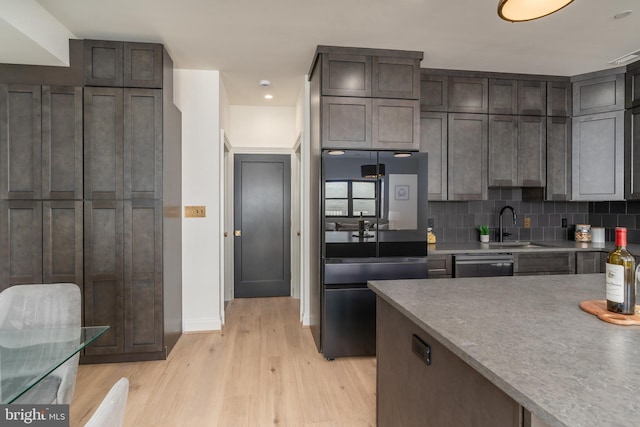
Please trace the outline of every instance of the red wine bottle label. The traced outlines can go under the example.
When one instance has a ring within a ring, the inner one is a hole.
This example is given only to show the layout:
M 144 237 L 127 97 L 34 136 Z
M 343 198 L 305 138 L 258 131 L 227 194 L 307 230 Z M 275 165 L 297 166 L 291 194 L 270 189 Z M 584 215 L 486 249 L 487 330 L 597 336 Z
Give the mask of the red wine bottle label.
M 625 266 L 607 263 L 606 266 L 606 300 L 619 303 L 624 303 L 624 267 Z

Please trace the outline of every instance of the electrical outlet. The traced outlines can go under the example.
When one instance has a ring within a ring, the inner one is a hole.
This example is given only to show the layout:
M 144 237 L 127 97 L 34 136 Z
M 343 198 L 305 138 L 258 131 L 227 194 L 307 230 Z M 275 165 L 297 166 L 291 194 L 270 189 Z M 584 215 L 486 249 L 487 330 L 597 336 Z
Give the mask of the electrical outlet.
M 531 218 L 529 217 L 525 217 L 524 220 L 524 228 L 531 228 Z
M 427 223 L 427 227 L 432 228 L 434 227 L 434 219 L 432 218 L 428 218 Z
M 562 228 L 567 228 L 567 218 L 562 218 L 561 222 Z
M 185 213 L 185 217 L 188 218 L 194 218 L 198 217 L 201 218 L 206 217 L 206 206 L 186 206 L 184 207 Z

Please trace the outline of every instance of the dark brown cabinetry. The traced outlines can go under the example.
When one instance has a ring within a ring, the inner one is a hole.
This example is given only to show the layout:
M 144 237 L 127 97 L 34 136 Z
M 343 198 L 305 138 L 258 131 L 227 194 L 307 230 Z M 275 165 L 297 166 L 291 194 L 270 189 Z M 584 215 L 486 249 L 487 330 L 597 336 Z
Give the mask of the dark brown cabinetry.
M 384 427 L 427 425 L 431 426 L 486 427 L 510 427 L 522 425 L 522 407 L 501 390 L 421 328 L 381 298 L 377 297 L 376 349 L 377 363 L 377 426 Z M 432 363 L 428 365 L 412 351 L 414 336 L 429 346 Z
M 448 111 L 452 112 L 471 113 L 488 113 L 488 79 L 479 77 L 458 77 L 450 76 L 448 82 Z
M 514 254 L 514 276 L 525 275 L 539 275 L 562 274 L 575 274 L 575 252 L 541 252 L 539 253 L 518 253 Z
M 81 288 L 83 283 L 83 254 L 82 201 L 58 201 L 0 200 L 0 280 L 3 289 L 11 285 L 19 284 L 40 283 L 70 282 L 77 283 Z
M 422 53 L 414 52 L 323 46 L 318 46 L 310 74 L 318 76 L 319 102 L 321 112 L 320 139 L 322 148 L 351 149 L 411 150 L 419 150 L 419 118 L 420 72 L 419 63 L 422 57 Z
M 640 199 L 640 106 L 626 111 L 625 114 L 625 194 L 626 199 Z
M 447 113 L 430 112 L 422 112 L 420 122 L 420 151 L 428 153 L 428 200 L 447 200 L 447 182 L 448 178 L 447 169 L 448 147 L 448 117 Z
M 162 88 L 163 80 L 163 46 L 158 44 L 111 41 L 84 40 L 85 72 L 85 86 Z
M 625 109 L 625 77 L 624 73 L 611 74 L 609 71 L 608 75 L 601 75 L 606 73 L 594 73 L 596 76 L 587 75 L 579 76 L 573 79 L 573 116 L 580 116 L 620 110 Z
M 571 83 L 567 81 L 568 82 L 547 82 L 547 111 L 546 115 L 549 116 L 570 117 L 572 112 L 572 100 Z
M 571 119 L 566 117 L 547 117 L 547 124 L 546 153 L 546 200 L 553 201 L 565 201 L 571 199 Z
M 572 121 L 572 200 L 624 200 L 624 110 L 584 116 L 574 117 Z
M 488 118 L 486 114 L 472 114 L 448 113 L 448 200 L 485 200 L 488 194 L 487 177 L 487 138 Z

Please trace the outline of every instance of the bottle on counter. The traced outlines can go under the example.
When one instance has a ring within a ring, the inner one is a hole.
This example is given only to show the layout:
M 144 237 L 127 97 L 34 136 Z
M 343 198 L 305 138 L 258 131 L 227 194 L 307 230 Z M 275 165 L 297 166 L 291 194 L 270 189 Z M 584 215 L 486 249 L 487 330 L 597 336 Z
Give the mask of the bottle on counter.
M 434 233 L 433 232 L 431 227 L 430 227 L 426 230 L 428 231 L 427 236 L 427 240 L 428 244 L 435 244 L 436 242 L 436 237 Z
M 360 212 L 360 216 L 358 222 L 358 233 L 360 237 L 363 237 L 365 234 L 365 220 L 364 220 L 362 212 Z
M 605 279 L 606 281 L 606 299 L 607 309 L 612 312 L 624 314 L 634 314 L 635 310 L 635 258 L 626 250 L 627 242 L 627 229 L 623 227 L 616 227 L 615 232 L 616 236 L 615 241 L 616 246 L 614 250 L 609 253 L 607 258 Z

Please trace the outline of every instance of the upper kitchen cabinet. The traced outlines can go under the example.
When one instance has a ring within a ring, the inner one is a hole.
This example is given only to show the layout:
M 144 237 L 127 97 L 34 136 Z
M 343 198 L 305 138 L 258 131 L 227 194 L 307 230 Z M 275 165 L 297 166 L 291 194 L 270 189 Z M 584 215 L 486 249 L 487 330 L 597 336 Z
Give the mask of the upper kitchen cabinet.
M 321 95 L 327 96 L 364 97 L 406 99 L 420 99 L 420 62 L 423 56 L 422 52 L 325 46 L 318 46 L 314 62 L 321 61 Z
M 415 58 L 380 56 L 373 56 L 373 63 L 372 96 L 375 98 L 384 98 L 407 99 L 416 100 L 420 99 L 420 59 Z
M 42 142 L 41 127 L 41 87 L 36 85 L 0 85 L 0 162 L 3 166 L 0 171 L 0 199 L 41 199 L 41 146 Z
M 453 76 L 449 78 L 448 87 L 449 93 L 448 97 L 449 105 L 448 111 L 452 112 L 471 113 L 488 113 L 488 79 L 479 77 L 455 77 Z
M 517 108 L 517 96 L 518 86 L 516 80 L 508 79 L 493 79 L 489 79 L 489 113 L 503 115 L 516 114 Z
M 552 82 L 547 82 L 547 116 L 560 117 L 570 117 L 572 112 L 572 106 L 571 83 L 568 81 L 564 82 L 560 81 L 554 81 Z
M 626 79 L 626 101 L 625 99 L 626 108 L 632 108 L 640 106 L 640 61 L 637 61 L 627 66 Z
M 530 115 L 542 116 L 546 115 L 546 82 L 542 81 L 536 81 L 493 78 L 489 80 L 489 113 L 494 114 L 507 114 Z
M 546 183 L 546 118 L 538 116 L 518 116 L 518 186 L 523 187 L 545 187 Z
M 370 98 L 332 97 L 326 96 L 321 99 L 322 123 L 322 148 L 371 149 L 372 105 L 372 101 Z
M 420 109 L 423 111 L 446 112 L 448 109 L 448 77 L 444 75 L 435 75 L 430 73 L 426 70 L 422 70 L 421 75 Z
M 568 201 L 571 197 L 571 119 L 567 117 L 547 117 L 546 166 L 546 200 L 551 201 Z
M 448 117 L 448 200 L 486 200 L 488 196 L 487 173 L 487 136 L 488 116 L 483 114 L 472 114 L 450 113 Z
M 447 113 L 437 112 L 422 112 L 420 116 L 420 151 L 428 153 L 428 200 L 447 200 L 447 159 L 448 135 L 447 137 L 448 125 L 447 123 L 448 117 Z
M 162 88 L 163 78 L 163 47 L 159 44 L 107 41 L 84 40 L 84 61 L 85 85 L 90 86 Z
M 626 111 L 625 128 L 625 179 L 625 195 L 626 199 L 640 199 L 640 106 Z
M 572 125 L 572 200 L 593 201 L 624 200 L 624 110 L 605 113 L 585 116 L 574 117 Z
M 346 54 L 337 54 L 327 53 L 322 55 L 322 95 L 331 96 L 371 97 L 372 60 L 371 56 L 366 55 Z
M 417 151 L 420 147 L 420 141 L 419 128 L 420 124 L 419 111 L 419 101 L 409 100 L 390 99 L 374 98 L 372 106 L 372 148 L 382 150 L 410 150 Z
M 517 83 L 517 115 L 546 116 L 547 104 L 546 98 L 547 96 L 547 86 L 545 81 L 539 81 L 519 80 Z
M 618 69 L 599 72 L 578 76 L 572 78 L 573 92 L 573 116 L 580 116 L 620 110 L 625 109 L 625 74 Z

